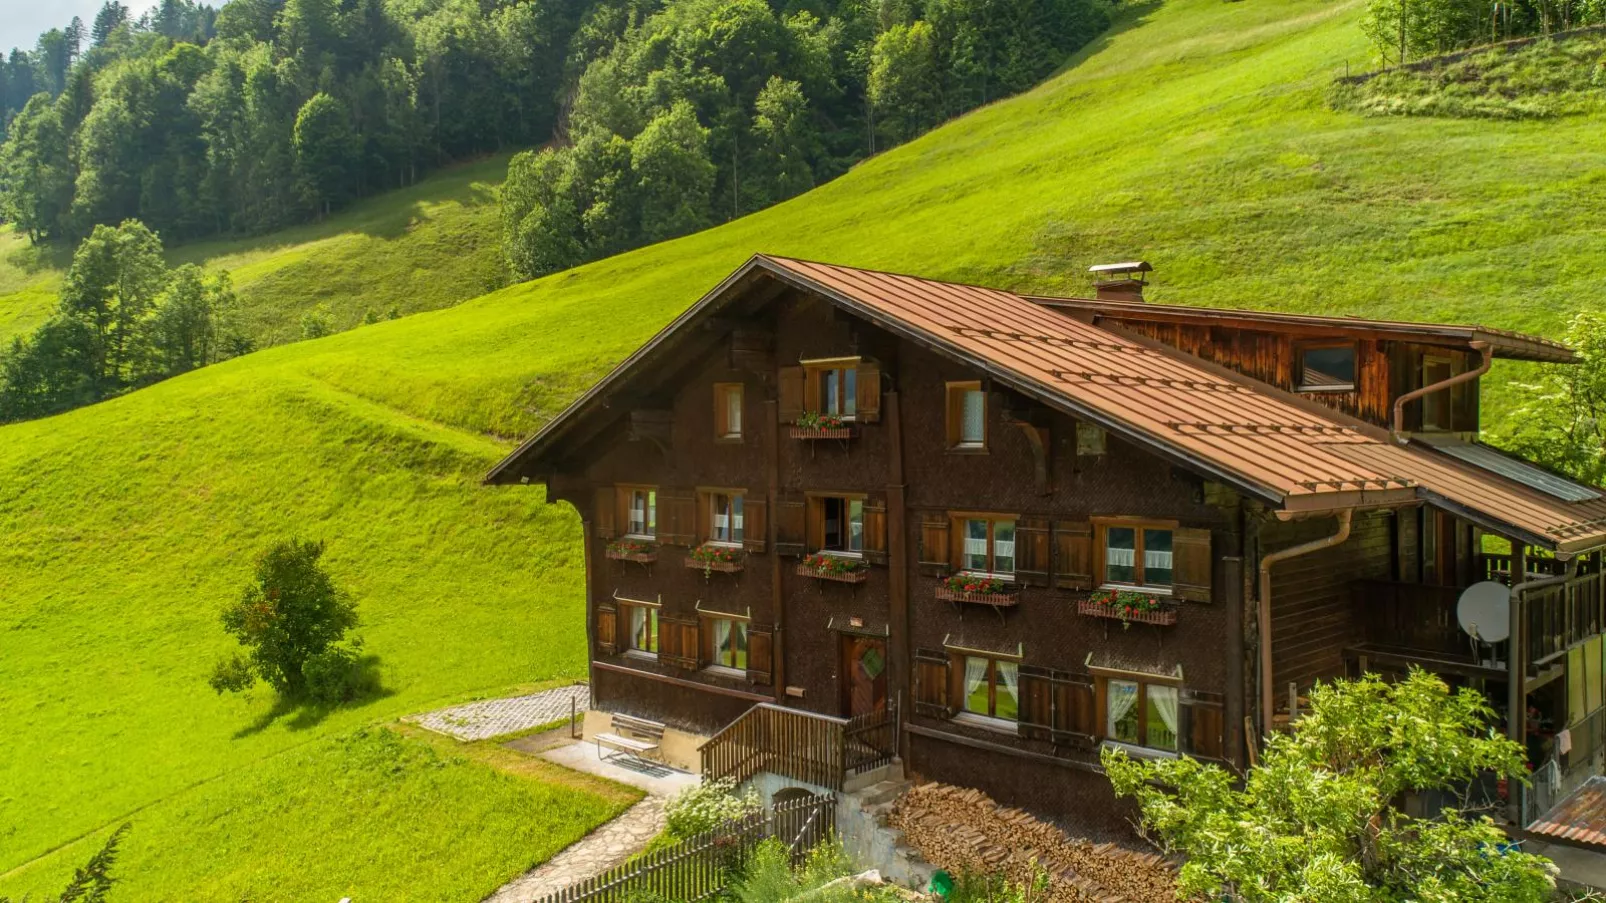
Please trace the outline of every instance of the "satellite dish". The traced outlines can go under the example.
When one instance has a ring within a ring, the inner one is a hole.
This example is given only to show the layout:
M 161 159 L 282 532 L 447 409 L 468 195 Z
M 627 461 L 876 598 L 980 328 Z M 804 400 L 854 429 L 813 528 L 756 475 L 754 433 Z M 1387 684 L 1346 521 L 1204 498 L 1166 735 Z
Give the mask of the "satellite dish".
M 1457 606 L 1457 619 L 1463 630 L 1485 643 L 1496 643 L 1507 639 L 1509 635 L 1510 588 L 1498 581 L 1484 581 L 1472 585 L 1461 593 Z

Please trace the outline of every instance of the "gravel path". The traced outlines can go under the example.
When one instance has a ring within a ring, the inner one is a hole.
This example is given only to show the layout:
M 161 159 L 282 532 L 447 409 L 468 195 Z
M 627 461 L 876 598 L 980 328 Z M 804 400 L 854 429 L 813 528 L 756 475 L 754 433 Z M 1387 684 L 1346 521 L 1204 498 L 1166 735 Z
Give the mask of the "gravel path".
M 526 903 L 563 889 L 624 862 L 663 829 L 665 801 L 662 797 L 649 795 L 620 816 L 564 850 L 546 863 L 504 886 L 489 898 L 485 903 Z
M 448 708 L 404 719 L 433 731 L 446 734 L 465 741 L 476 741 L 514 733 L 568 718 L 571 712 L 571 699 L 575 710 L 582 714 L 589 708 L 589 688 L 585 685 L 572 685 L 525 696 L 483 701 Z

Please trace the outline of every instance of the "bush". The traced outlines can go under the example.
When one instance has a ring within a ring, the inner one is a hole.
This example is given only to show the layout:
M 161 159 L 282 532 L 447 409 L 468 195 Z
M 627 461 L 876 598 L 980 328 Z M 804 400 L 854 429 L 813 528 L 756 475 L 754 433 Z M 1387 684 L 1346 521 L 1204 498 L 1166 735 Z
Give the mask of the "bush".
M 379 689 L 379 680 L 372 658 L 361 656 L 362 641 L 359 637 L 348 644 L 331 646 L 307 659 L 301 669 L 306 688 L 306 695 L 312 701 L 327 705 L 334 705 L 355 700 L 376 693 Z
M 750 790 L 745 794 L 737 795 L 735 782 L 728 778 L 699 784 L 681 791 L 666 805 L 666 831 L 678 839 L 684 839 L 713 830 L 726 822 L 749 815 L 760 810 L 761 804 L 756 794 Z

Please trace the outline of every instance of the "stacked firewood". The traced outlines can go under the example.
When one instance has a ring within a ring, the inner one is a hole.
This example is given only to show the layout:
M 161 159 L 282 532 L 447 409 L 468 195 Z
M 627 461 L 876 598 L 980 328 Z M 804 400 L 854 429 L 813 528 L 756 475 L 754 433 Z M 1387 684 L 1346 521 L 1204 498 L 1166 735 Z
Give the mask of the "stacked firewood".
M 978 790 L 933 783 L 913 788 L 898 800 L 887 822 L 902 832 L 906 842 L 928 862 L 951 872 L 1000 873 L 1013 882 L 1028 883 L 1039 869 L 1050 880 L 1046 903 L 1172 903 L 1176 900 L 1175 869 L 1160 855 L 1128 850 L 1114 844 L 1096 844 L 1067 836 L 1059 829 L 1020 810 L 1002 807 Z

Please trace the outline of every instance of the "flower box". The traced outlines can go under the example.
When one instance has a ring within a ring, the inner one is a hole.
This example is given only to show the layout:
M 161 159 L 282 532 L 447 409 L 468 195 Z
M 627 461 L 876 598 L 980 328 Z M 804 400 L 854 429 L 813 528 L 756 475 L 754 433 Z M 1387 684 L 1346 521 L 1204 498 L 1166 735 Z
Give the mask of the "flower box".
M 735 573 L 743 570 L 744 554 L 741 549 L 723 546 L 705 545 L 693 549 L 685 560 L 686 567 L 706 572 Z
M 1169 626 L 1177 623 L 1178 610 L 1175 605 L 1167 602 L 1145 602 L 1140 605 L 1133 605 L 1130 609 L 1121 597 L 1127 594 L 1111 595 L 1096 595 L 1078 602 L 1078 612 L 1083 615 L 1119 620 L 1125 624 L 1140 623 L 1162 626 Z
M 625 541 L 610 544 L 606 550 L 606 557 L 611 560 L 626 561 L 644 564 L 650 564 L 657 561 L 658 553 L 656 546 L 635 542 Z
M 857 434 L 854 426 L 829 427 L 815 427 L 793 426 L 790 431 L 791 438 L 803 440 L 852 440 Z
M 1017 605 L 1020 599 L 1017 591 L 982 592 L 957 590 L 942 585 L 936 592 L 937 600 L 961 603 L 981 604 L 997 607 L 1008 607 Z
M 868 581 L 869 569 L 862 561 L 855 559 L 841 559 L 846 565 L 838 565 L 830 561 L 820 562 L 828 556 L 812 555 L 807 557 L 795 567 L 797 575 L 811 578 L 853 584 L 860 584 Z

